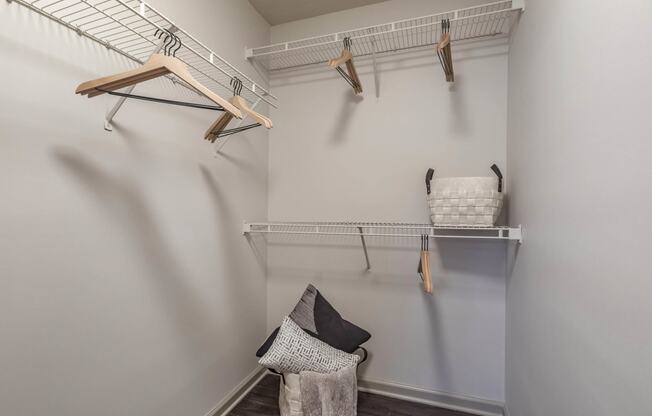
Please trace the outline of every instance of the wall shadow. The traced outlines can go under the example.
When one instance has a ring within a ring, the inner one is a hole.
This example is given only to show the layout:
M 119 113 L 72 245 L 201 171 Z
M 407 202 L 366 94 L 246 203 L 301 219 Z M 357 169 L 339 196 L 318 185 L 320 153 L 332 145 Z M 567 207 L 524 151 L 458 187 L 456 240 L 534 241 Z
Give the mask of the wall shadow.
M 77 181 L 83 191 L 97 201 L 98 207 L 116 227 L 120 229 L 127 244 L 135 249 L 138 255 L 133 257 L 141 260 L 148 271 L 149 280 L 170 320 L 180 335 L 179 339 L 195 349 L 199 349 L 190 336 L 190 330 L 210 316 L 210 312 L 201 304 L 198 297 L 186 283 L 188 273 L 177 259 L 174 250 L 168 245 L 159 225 L 154 221 L 155 215 L 139 188 L 131 179 L 124 177 L 116 177 L 104 171 L 90 159 L 72 148 L 57 146 L 51 152 L 53 159 L 63 167 L 65 171 Z

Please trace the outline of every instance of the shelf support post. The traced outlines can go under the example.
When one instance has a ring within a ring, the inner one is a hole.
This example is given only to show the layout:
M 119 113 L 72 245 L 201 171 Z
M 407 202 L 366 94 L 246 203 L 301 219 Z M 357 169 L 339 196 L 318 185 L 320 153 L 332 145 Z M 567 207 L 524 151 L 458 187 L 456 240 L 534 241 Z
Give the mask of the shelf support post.
M 376 55 L 377 51 L 376 44 L 376 40 L 375 36 L 371 36 L 372 52 L 372 61 L 374 76 L 374 82 L 375 86 L 376 98 L 379 98 L 380 94 L 379 77 L 379 75 L 377 67 L 377 62 Z
M 120 97 L 116 102 L 112 108 L 107 112 L 104 123 L 104 129 L 109 132 L 113 130 L 111 123 L 113 119 L 117 113 L 123 105 L 127 99 L 127 97 Z M 150 56 L 155 54 L 159 52 L 163 49 L 165 38 L 160 40 Z M 136 86 L 136 84 L 129 87 L 125 90 L 125 93 L 130 94 L 132 93 Z M 173 33 L 176 31 L 176 28 L 172 27 L 167 30 Z M 146 3 L 141 3 L 141 6 L 145 4 Z
M 366 269 L 369 270 L 371 269 L 366 242 L 365 239 L 362 227 L 357 227 L 359 231 L 362 245 L 364 253 L 366 264 Z

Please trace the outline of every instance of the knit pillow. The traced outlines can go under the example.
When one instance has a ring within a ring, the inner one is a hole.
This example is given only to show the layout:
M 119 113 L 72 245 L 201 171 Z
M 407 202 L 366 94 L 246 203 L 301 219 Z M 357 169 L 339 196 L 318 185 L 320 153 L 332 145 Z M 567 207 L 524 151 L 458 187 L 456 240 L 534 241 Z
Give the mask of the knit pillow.
M 276 338 L 267 352 L 259 361 L 260 365 L 274 370 L 281 373 L 298 373 L 302 371 L 311 371 L 321 373 L 331 373 L 357 364 L 360 358 L 356 355 L 346 353 L 336 349 L 304 332 L 291 318 L 285 317 Z
M 328 344 L 333 347 L 352 354 L 359 346 L 369 340 L 371 336 L 368 332 L 344 319 L 313 285 L 308 285 L 302 297 L 291 313 L 290 318 L 309 334 Z M 259 349 L 255 355 L 262 357 L 268 350 L 276 337 L 278 330 L 276 329 Z

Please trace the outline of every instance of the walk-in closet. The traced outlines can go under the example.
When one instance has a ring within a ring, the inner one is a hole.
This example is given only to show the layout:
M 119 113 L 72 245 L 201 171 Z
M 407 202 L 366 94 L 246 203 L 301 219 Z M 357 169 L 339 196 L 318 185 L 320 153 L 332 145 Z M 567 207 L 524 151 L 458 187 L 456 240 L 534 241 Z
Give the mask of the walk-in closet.
M 0 416 L 635 416 L 652 414 L 652 272 L 647 258 L 652 246 L 645 230 L 652 230 L 652 141 L 648 121 L 652 112 L 652 1 L 517 0 L 0 0 L 0 355 Z

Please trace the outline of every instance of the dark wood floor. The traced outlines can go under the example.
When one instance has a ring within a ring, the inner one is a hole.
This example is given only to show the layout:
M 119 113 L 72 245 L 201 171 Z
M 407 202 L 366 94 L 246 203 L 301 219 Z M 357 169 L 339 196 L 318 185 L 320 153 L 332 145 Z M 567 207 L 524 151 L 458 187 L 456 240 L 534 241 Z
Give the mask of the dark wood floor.
M 358 416 L 469 416 L 469 414 L 434 407 L 422 404 L 409 402 L 368 393 L 359 392 L 358 411 Z M 279 380 L 278 376 L 268 375 L 259 382 L 251 391 L 228 415 L 233 416 L 279 416 L 278 402 Z

